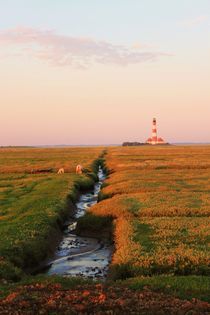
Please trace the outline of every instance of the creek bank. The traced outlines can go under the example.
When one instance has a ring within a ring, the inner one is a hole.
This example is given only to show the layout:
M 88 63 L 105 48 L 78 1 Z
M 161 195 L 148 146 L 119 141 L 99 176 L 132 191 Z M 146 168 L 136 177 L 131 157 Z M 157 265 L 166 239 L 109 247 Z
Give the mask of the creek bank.
M 99 179 L 97 174 L 99 165 L 103 165 L 104 160 L 102 156 L 95 160 L 94 160 L 89 170 L 85 170 L 84 175 L 78 177 L 74 183 L 74 185 L 69 194 L 67 195 L 65 204 L 59 206 L 59 210 L 56 218 L 51 226 L 49 226 L 48 232 L 43 240 L 42 247 L 42 255 L 41 255 L 33 260 L 31 259 L 25 261 L 25 266 L 22 267 L 23 272 L 34 275 L 39 273 L 41 269 L 43 271 L 45 267 L 54 256 L 57 249 L 61 241 L 62 241 L 64 232 L 69 224 L 73 221 L 77 212 L 77 208 L 76 204 L 78 201 L 82 193 L 87 193 L 93 190 L 95 186 Z
M 78 236 L 85 237 L 91 237 L 100 239 L 101 241 L 106 240 L 108 240 L 111 244 L 113 241 L 113 218 L 109 216 L 105 217 L 100 217 L 88 212 L 82 217 L 78 219 L 77 224 L 75 231 L 75 232 Z
M 43 269 L 48 275 L 82 276 L 90 278 L 99 278 L 104 279 L 108 272 L 108 267 L 111 260 L 113 248 L 111 241 L 111 229 L 112 225 L 111 218 L 104 218 L 93 216 L 92 214 L 86 213 L 88 209 L 98 201 L 98 195 L 105 177 L 102 167 L 99 164 L 98 175 L 99 181 L 94 184 L 94 189 L 81 194 L 75 205 L 76 209 L 73 216 L 64 224 L 65 227 L 62 240 L 56 250 L 53 257 L 45 265 Z

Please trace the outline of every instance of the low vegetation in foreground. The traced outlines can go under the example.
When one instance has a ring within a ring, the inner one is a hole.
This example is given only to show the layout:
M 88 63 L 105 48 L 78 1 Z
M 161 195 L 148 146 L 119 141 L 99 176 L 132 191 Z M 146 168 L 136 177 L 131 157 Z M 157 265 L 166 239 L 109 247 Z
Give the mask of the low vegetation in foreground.
M 154 278 L 152 290 L 147 286 L 148 281 L 139 282 L 134 279 L 128 282 L 108 283 L 100 283 L 79 279 L 68 279 L 56 277 L 52 277 L 49 279 L 37 279 L 26 281 L 20 285 L 12 288 L 0 302 L 0 312 L 2 315 L 11 314 L 58 314 L 64 315 L 75 314 L 134 314 L 191 314 L 209 314 L 209 303 L 194 298 L 189 301 L 175 297 L 176 293 L 176 279 L 175 285 L 170 288 L 170 293 L 163 293 L 164 286 L 160 289 Z M 185 284 L 185 288 L 192 292 L 193 285 Z M 200 292 L 198 287 L 196 292 Z
M 186 147 L 165 146 L 154 147 L 146 146 L 144 147 L 115 147 L 107 149 L 106 166 L 109 171 L 109 175 L 100 194 L 100 202 L 80 221 L 78 229 L 82 230 L 86 229 L 94 234 L 100 232 L 103 226 L 109 226 L 112 219 L 115 247 L 108 280 L 103 284 L 87 280 L 44 276 L 28 277 L 22 275 L 27 260 L 31 259 L 36 263 L 50 241 L 46 236 L 53 235 L 55 227 L 65 218 L 68 202 L 75 200 L 78 187 L 86 187 L 92 185 L 90 177 L 74 175 L 74 167 L 69 165 L 81 163 L 88 168 L 101 153 L 102 149 L 59 149 L 54 151 L 37 149 L 2 151 L 1 159 L 9 157 L 8 164 L 3 162 L 1 173 L 1 208 L 0 233 L 1 240 L 0 247 L 1 258 L 0 265 L 0 297 L 0 314 L 11 314 L 15 311 L 19 314 L 78 314 L 82 313 L 99 314 L 210 314 L 210 258 L 209 251 L 210 229 L 209 221 L 210 207 L 210 146 Z M 28 174 L 33 163 L 35 169 L 41 163 L 48 168 L 69 168 L 69 172 L 59 177 L 56 173 L 45 174 Z M 6 279 L 23 279 L 16 283 Z M 25 171 L 22 165 L 26 165 Z

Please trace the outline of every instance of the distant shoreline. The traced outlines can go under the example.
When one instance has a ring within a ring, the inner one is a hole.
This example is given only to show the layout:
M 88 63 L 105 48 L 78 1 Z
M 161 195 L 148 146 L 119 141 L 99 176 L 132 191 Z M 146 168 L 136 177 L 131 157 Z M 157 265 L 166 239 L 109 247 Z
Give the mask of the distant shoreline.
M 17 145 L 19 146 L 14 145 L 10 145 L 0 146 L 0 150 L 2 148 L 59 148 L 78 147 L 97 147 L 104 146 L 108 147 L 113 146 L 122 146 L 122 144 L 90 144 L 84 145 L 86 144 L 81 144 L 75 145 L 77 144 L 69 145 L 71 144 L 67 145 L 63 144 L 64 145 Z M 195 146 L 210 145 L 210 142 L 174 142 L 170 142 L 171 145 L 184 146 L 188 146 L 192 145 Z M 141 145 L 144 146 L 144 144 Z

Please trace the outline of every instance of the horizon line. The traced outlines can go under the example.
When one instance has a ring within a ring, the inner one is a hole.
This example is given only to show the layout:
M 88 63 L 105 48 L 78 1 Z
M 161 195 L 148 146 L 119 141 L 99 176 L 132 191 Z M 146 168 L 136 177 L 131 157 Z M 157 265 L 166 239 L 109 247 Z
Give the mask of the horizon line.
M 53 144 L 33 145 L 1 145 L 0 148 L 19 148 L 24 147 L 33 148 L 37 148 L 54 147 L 82 147 L 107 146 L 122 146 L 122 143 L 100 144 L 100 143 L 98 144 Z M 210 144 L 210 142 L 171 142 L 168 144 L 179 145 L 195 145 Z

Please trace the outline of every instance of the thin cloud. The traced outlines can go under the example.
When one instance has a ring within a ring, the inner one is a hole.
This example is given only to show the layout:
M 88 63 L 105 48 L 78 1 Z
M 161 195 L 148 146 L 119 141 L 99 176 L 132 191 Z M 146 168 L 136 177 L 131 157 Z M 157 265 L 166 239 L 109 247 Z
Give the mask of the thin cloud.
M 196 18 L 188 19 L 184 20 L 179 22 L 180 25 L 186 27 L 193 27 L 201 24 L 208 20 L 210 18 L 206 15 L 202 15 L 195 17 Z
M 31 28 L 17 27 L 17 28 L 0 31 L 0 44 L 9 45 L 13 45 L 19 48 L 21 54 L 25 54 L 45 61 L 53 65 L 60 66 L 72 66 L 78 68 L 86 68 L 93 63 L 108 64 L 113 64 L 123 66 L 151 61 L 156 61 L 158 58 L 166 56 L 171 56 L 171 54 L 153 51 L 144 51 L 140 46 L 138 50 L 126 46 L 113 44 L 109 42 L 91 39 L 92 38 L 82 38 L 59 35 L 52 31 L 40 30 Z

